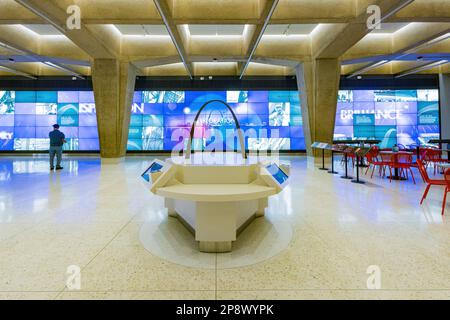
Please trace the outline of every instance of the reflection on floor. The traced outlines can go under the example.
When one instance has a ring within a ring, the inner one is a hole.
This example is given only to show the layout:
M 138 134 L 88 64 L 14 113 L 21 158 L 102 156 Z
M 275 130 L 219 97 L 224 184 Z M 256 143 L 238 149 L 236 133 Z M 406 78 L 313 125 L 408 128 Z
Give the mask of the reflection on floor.
M 376 176 L 372 179 L 363 176 L 370 184 L 358 185 L 316 169 L 305 157 L 285 157 L 293 165 L 290 186 L 279 195 L 270 199 L 268 219 L 291 225 L 290 243 L 274 256 L 268 256 L 251 265 L 231 264 L 217 267 L 219 261 L 230 263 L 231 259 L 212 253 L 213 266 L 185 266 L 151 253 L 144 248 L 139 239 L 140 228 L 158 219 L 164 223 L 163 200 L 149 192 L 139 176 L 152 157 L 130 157 L 120 164 L 104 164 L 96 157 L 66 157 L 63 172 L 49 172 L 46 156 L 38 157 L 0 157 L 0 299 L 264 299 L 347 299 L 450 298 L 450 204 L 445 217 L 440 216 L 443 188 L 433 187 L 423 207 L 418 205 L 424 186 L 416 170 L 417 186 L 410 181 L 390 181 Z M 380 290 L 372 290 L 374 275 L 367 270 L 380 270 Z M 186 239 L 174 232 L 168 235 L 182 246 Z M 245 252 L 249 259 L 263 251 L 259 248 L 253 252 Z M 263 232 L 256 225 L 247 232 Z M 77 266 L 81 271 L 80 278 L 74 277 Z M 168 228 L 171 224 L 163 223 L 160 228 Z M 267 223 L 261 223 L 261 228 L 267 227 Z

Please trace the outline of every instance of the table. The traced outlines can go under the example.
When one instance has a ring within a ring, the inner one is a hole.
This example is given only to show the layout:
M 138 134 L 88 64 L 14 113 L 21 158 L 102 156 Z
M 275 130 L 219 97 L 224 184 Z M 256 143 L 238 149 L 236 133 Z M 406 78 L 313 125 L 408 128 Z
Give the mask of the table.
M 365 139 L 367 140 L 361 139 L 356 139 L 354 140 L 335 140 L 334 139 L 333 144 L 360 144 L 362 143 L 371 145 L 375 144 L 379 144 L 381 141 L 382 140 L 374 139 Z
M 393 160 L 396 164 L 398 161 L 398 157 L 396 157 L 400 154 L 407 154 L 412 155 L 413 153 L 414 152 L 409 152 L 401 151 L 397 152 L 389 151 L 380 151 L 380 154 L 387 154 L 394 155 Z M 399 176 L 399 172 L 398 168 L 394 168 L 394 175 L 389 177 L 392 180 L 407 180 L 406 178 Z
M 445 143 L 449 144 L 450 143 L 450 139 L 432 139 L 427 142 L 432 143 L 438 143 L 440 144 Z

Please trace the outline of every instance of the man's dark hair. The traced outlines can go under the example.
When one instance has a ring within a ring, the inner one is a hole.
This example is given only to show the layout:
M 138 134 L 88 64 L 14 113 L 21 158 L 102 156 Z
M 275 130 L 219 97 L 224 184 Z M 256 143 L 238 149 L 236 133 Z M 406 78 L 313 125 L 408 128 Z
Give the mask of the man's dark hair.
M 58 129 L 61 127 L 57 124 L 54 124 L 53 127 L 54 129 Z

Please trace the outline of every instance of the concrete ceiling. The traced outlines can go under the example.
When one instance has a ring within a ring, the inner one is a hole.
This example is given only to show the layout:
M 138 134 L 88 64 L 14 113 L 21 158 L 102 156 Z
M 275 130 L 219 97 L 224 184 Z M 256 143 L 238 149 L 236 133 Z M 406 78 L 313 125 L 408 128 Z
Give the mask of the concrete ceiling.
M 56 28 L 51 25 L 47 24 L 27 24 L 22 26 L 40 36 L 49 36 L 62 35 L 62 33 L 56 29 Z
M 169 36 L 166 28 L 163 24 L 159 25 L 147 25 L 131 24 L 127 25 L 121 24 L 115 24 L 114 26 L 118 29 L 122 36 Z
M 0 0 L 0 75 L 42 76 L 47 75 L 73 75 L 81 77 L 90 75 L 90 65 L 93 59 L 104 58 L 129 61 L 138 67 L 141 75 L 292 75 L 296 64 L 318 58 L 340 58 L 343 62 L 342 75 L 389 73 L 398 74 L 430 63 L 429 69 L 416 71 L 422 73 L 450 72 L 449 62 L 434 66 L 431 62 L 450 60 L 450 0 L 226 0 L 45 0 Z M 379 30 L 366 30 L 367 6 L 378 3 L 385 18 Z M 67 8 L 74 3 L 81 9 L 81 30 L 66 29 Z
M 211 24 L 207 25 L 203 24 L 190 24 L 186 26 L 188 27 L 190 36 L 243 36 L 244 32 L 245 25 L 231 24 L 226 25 L 220 24 Z

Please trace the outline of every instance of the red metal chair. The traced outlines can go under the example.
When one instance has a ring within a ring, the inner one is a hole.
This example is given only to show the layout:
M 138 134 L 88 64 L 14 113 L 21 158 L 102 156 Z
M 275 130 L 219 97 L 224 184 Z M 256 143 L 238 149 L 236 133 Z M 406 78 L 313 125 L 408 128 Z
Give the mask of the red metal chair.
M 448 188 L 448 182 L 445 180 L 430 179 L 427 172 L 422 160 L 417 160 L 418 168 L 424 182 L 427 183 L 427 186 L 420 202 L 421 205 L 426 198 L 430 188 L 432 185 L 439 186 L 447 186 Z
M 353 152 L 348 152 L 347 155 L 347 161 L 350 160 L 351 160 L 353 168 L 355 164 L 356 154 Z M 341 165 L 344 165 L 345 163 L 345 154 L 344 154 L 341 159 Z
M 444 173 L 444 175 L 446 183 L 446 188 L 444 192 L 444 195 L 442 207 L 442 214 L 443 216 L 445 211 L 446 201 L 447 193 L 450 192 L 450 168 L 448 168 Z
M 374 171 L 377 166 L 379 167 L 379 171 L 380 177 L 382 174 L 384 165 L 382 161 L 380 161 L 378 157 L 379 155 L 379 147 L 375 146 L 374 145 L 368 153 L 367 153 L 366 157 L 369 165 L 368 166 L 365 172 L 366 176 L 371 167 L 372 169 L 371 178 L 373 178 Z
M 380 153 L 382 170 L 383 172 L 383 176 L 385 176 L 386 168 L 387 166 L 389 169 L 390 176 L 392 176 L 392 170 L 393 160 L 393 156 L 392 154 L 388 154 Z
M 424 161 L 425 168 L 426 167 L 427 167 L 425 159 L 425 155 L 429 148 L 425 148 L 419 147 L 419 159 L 423 161 Z
M 434 174 L 436 174 L 437 170 L 437 164 L 444 162 L 447 162 L 447 160 L 442 157 L 442 151 L 438 149 L 428 149 L 425 154 L 424 159 L 426 161 L 427 165 L 432 164 L 434 168 Z
M 411 168 L 413 164 L 413 158 L 412 154 L 402 153 L 400 153 L 396 155 L 397 157 L 397 161 L 392 160 L 392 164 L 391 167 L 395 169 L 399 169 L 400 171 L 400 177 L 403 173 L 404 174 L 406 179 L 408 179 L 408 171 L 411 173 L 412 179 L 415 185 L 416 184 L 412 169 Z

